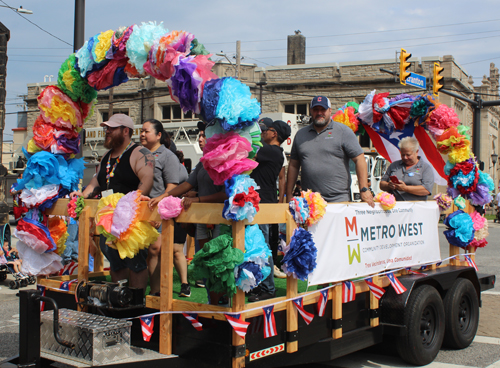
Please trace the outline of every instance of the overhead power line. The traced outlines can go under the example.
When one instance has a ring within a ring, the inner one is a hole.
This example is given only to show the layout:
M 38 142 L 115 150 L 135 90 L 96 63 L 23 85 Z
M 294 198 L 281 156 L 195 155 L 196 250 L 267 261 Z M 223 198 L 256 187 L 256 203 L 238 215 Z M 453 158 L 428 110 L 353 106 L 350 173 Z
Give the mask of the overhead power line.
M 474 24 L 492 22 L 500 21 L 500 19 L 492 19 L 490 20 L 486 20 L 467 22 L 440 25 L 436 25 L 421 27 L 406 28 L 386 30 L 374 31 L 363 32 L 351 33 L 340 34 L 317 36 L 308 36 L 307 39 L 314 38 L 340 37 L 358 35 L 374 34 L 404 31 L 418 30 L 436 28 L 449 27 L 454 26 Z M 281 39 L 258 40 L 240 41 L 243 43 L 266 42 L 281 41 L 285 41 L 282 37 Z M 204 45 L 227 44 L 232 44 L 236 41 L 227 41 L 229 42 L 224 42 L 204 43 Z

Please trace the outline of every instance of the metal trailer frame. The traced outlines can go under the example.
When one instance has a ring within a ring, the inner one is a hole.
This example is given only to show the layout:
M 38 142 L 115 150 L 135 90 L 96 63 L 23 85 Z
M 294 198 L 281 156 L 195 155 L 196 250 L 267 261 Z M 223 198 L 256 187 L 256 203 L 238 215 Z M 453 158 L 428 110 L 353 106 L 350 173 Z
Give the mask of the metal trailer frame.
M 172 299 L 172 274 L 173 220 L 163 221 L 162 246 L 162 268 L 164 272 L 161 283 L 161 297 L 147 296 L 145 309 L 110 313 L 117 318 L 133 317 L 154 311 L 179 311 L 186 310 L 219 312 L 198 314 L 205 328 L 197 332 L 181 314 L 163 314 L 154 317 L 156 329 L 149 343 L 143 343 L 140 323 L 134 319 L 132 327 L 132 345 L 143 348 L 156 350 L 167 358 L 117 363 L 105 367 L 187 367 L 196 364 L 201 367 L 275 367 L 328 361 L 382 342 L 385 335 L 405 336 L 409 333 L 404 318 L 411 295 L 422 286 L 429 285 L 436 289 L 443 299 L 457 279 L 467 279 L 471 281 L 480 301 L 480 291 L 493 288 L 495 276 L 478 276 L 474 269 L 456 259 L 450 260 L 450 265 L 430 266 L 425 275 L 416 275 L 402 271 L 397 275 L 408 291 L 400 295 L 395 293 L 386 277 L 374 277 L 374 282 L 385 288 L 386 292 L 380 301 L 372 295 L 364 281 L 356 281 L 356 300 L 342 305 L 342 285 L 331 288 L 325 316 L 317 317 L 308 325 L 300 318 L 291 300 L 275 306 L 275 318 L 278 335 L 264 340 L 262 331 L 263 317 L 261 311 L 244 311 L 299 295 L 297 291 L 297 280 L 289 277 L 287 281 L 287 296 L 245 305 L 244 294 L 240 289 L 233 299 L 232 308 L 227 308 Z M 20 355 L 7 361 L 22 367 L 44 367 L 59 359 L 45 355 L 40 356 L 39 337 L 30 327 L 40 323 L 39 301 L 43 299 L 51 304 L 54 299 L 59 307 L 83 310 L 75 301 L 75 284 L 68 292 L 47 289 L 46 298 L 41 297 L 38 291 L 29 290 L 20 292 Z M 231 223 L 221 217 L 222 204 L 193 204 L 189 210 L 184 212 L 177 218 L 177 222 L 196 223 Z M 252 223 L 287 223 L 287 241 L 290 241 L 293 221 L 286 204 L 264 204 Z M 102 259 L 96 256 L 95 265 L 96 272 L 88 273 L 88 250 L 90 234 L 82 230 L 79 234 L 79 259 L 78 280 L 87 280 L 91 277 L 107 274 L 102 269 Z M 239 313 L 252 324 L 245 338 L 238 336 L 220 312 Z M 88 200 L 80 218 L 80 228 L 88 228 L 97 207 L 97 201 Z M 244 232 L 245 222 L 233 222 L 233 247 L 244 248 Z M 61 276 L 39 279 L 39 284 L 57 289 L 61 281 L 72 279 L 76 276 Z M 318 295 L 305 295 L 303 302 L 305 310 L 315 312 Z M 151 212 L 144 202 L 141 211 L 141 219 L 159 220 L 157 212 Z M 49 214 L 66 214 L 67 200 L 59 200 Z M 450 245 L 450 255 L 459 255 L 460 249 Z

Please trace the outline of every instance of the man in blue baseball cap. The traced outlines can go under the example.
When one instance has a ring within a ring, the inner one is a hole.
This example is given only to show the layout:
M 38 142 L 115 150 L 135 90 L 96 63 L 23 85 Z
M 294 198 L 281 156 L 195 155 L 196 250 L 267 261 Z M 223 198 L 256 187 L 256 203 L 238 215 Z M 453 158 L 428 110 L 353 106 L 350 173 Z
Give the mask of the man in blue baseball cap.
M 361 190 L 361 199 L 373 207 L 374 203 L 372 195 L 368 187 L 367 174 L 367 166 L 364 156 L 364 152 L 352 130 L 346 126 L 331 119 L 332 113 L 330 100 L 325 96 L 315 96 L 311 102 L 310 108 L 311 124 L 299 130 L 296 135 L 292 146 L 287 179 L 287 200 L 290 201 L 300 168 L 302 168 L 301 175 L 302 190 L 310 189 L 315 192 L 319 192 L 327 202 L 344 202 L 350 200 L 350 189 L 351 179 L 349 167 L 349 160 L 354 161 L 356 168 L 356 172 Z

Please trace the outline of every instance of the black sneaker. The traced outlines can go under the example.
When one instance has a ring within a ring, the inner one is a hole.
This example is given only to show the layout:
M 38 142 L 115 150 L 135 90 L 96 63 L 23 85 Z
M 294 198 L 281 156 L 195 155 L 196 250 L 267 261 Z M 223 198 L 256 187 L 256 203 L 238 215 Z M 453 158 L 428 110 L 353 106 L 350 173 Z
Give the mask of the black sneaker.
M 181 290 L 179 294 L 179 296 L 184 297 L 190 297 L 191 294 L 190 285 L 186 283 L 185 284 L 181 284 Z
M 270 299 L 275 297 L 275 294 L 273 294 L 266 292 L 261 292 L 261 293 L 253 295 L 251 295 L 248 299 L 249 302 L 255 302 Z
M 203 280 L 196 280 L 195 283 L 196 286 L 200 288 L 205 288 L 205 284 Z

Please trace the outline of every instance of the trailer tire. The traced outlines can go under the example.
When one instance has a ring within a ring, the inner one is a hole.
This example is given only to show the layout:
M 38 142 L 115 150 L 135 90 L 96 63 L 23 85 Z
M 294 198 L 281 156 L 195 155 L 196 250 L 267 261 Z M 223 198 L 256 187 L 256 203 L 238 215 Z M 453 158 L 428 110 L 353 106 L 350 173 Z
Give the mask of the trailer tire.
M 438 353 L 443 341 L 445 329 L 445 315 L 443 302 L 439 293 L 434 287 L 427 285 L 423 285 L 413 291 L 407 304 L 404 318 L 407 329 L 407 334 L 398 339 L 397 346 L 398 353 L 402 359 L 411 364 L 418 365 L 425 365 L 430 363 L 434 360 Z
M 479 320 L 479 302 L 475 287 L 469 279 L 459 278 L 455 282 L 444 298 L 444 304 L 446 316 L 445 319 L 445 331 L 444 344 L 448 347 L 456 349 L 462 349 L 468 347 L 472 342 L 477 332 Z

